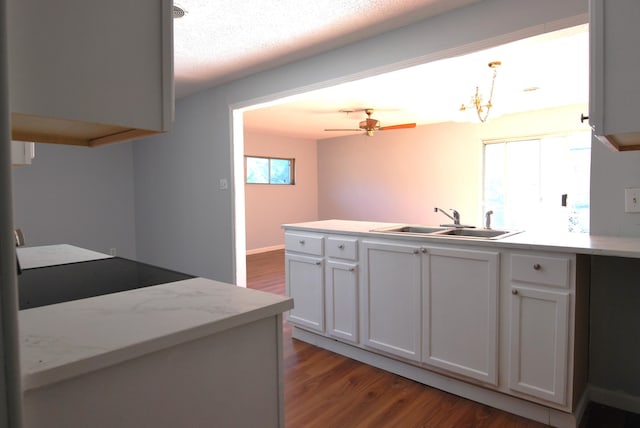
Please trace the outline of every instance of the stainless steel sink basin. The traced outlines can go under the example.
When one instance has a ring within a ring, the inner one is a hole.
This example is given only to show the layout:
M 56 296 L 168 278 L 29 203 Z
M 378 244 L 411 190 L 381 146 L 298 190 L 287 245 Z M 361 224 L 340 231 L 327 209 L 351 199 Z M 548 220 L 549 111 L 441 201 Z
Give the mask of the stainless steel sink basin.
M 476 238 L 491 239 L 498 239 L 503 238 L 520 232 L 518 231 L 511 231 L 488 229 L 462 228 L 454 228 L 443 231 L 437 233 L 440 235 L 454 237 Z
M 444 232 L 450 229 L 446 227 L 436 227 L 413 225 L 405 225 L 403 226 L 395 226 L 383 228 L 375 229 L 371 231 L 378 232 L 405 233 L 422 234 L 429 234 L 437 232 Z
M 501 239 L 522 232 L 520 231 L 512 231 L 489 229 L 480 229 L 464 227 L 459 227 L 455 228 L 451 227 L 424 226 L 418 225 L 402 225 L 400 226 L 395 226 L 373 229 L 372 232 L 378 232 L 402 234 L 419 235 L 433 237 L 466 238 L 472 239 L 493 240 Z

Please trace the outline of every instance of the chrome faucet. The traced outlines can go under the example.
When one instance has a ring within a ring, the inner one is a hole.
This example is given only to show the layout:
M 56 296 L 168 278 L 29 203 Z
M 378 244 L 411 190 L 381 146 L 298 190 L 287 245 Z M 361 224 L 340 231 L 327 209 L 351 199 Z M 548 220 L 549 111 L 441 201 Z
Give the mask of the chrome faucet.
M 485 217 L 485 229 L 491 229 L 491 215 L 494 213 L 493 210 L 490 210 L 486 212 Z
M 440 212 L 446 216 L 453 221 L 453 226 L 457 227 L 461 227 L 460 220 L 460 216 L 459 212 L 454 209 L 451 209 L 453 215 L 448 214 L 447 212 L 440 208 L 436 207 L 435 206 L 434 211 L 435 212 Z M 441 225 L 444 226 L 446 225 Z

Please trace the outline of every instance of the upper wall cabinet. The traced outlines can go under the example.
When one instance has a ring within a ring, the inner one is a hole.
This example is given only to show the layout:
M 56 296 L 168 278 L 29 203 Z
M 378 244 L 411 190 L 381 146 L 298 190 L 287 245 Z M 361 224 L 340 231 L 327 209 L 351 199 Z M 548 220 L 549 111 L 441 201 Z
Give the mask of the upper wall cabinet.
M 37 0 L 8 0 L 10 96 L 12 139 L 17 140 L 89 146 L 94 146 L 132 139 L 170 130 L 174 113 L 172 0 L 70 0 L 63 3 Z
M 589 119 L 595 136 L 615 150 L 623 151 L 630 150 L 640 150 L 640 107 L 638 103 L 640 96 L 640 26 L 640 0 L 618 0 L 614 1 L 590 0 L 590 96 Z

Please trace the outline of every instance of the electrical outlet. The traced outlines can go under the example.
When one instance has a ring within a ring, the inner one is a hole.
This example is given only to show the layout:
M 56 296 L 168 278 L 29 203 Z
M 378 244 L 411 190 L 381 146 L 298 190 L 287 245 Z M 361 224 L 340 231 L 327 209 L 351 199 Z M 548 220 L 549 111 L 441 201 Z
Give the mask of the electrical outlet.
M 219 180 L 219 189 L 222 190 L 227 190 L 228 188 L 228 183 L 227 179 L 223 178 Z
M 625 191 L 625 213 L 640 213 L 640 188 L 626 188 Z

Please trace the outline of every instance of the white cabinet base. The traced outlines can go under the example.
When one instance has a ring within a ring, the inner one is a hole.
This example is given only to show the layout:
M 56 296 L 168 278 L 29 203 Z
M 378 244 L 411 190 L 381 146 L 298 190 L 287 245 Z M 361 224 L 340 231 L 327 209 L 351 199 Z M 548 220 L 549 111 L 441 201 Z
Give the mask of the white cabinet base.
M 588 402 L 588 397 L 586 393 L 582 395 L 573 413 L 567 413 L 540 405 L 499 392 L 487 389 L 428 370 L 354 346 L 312 333 L 294 326 L 292 330 L 292 337 L 322 348 L 421 383 L 456 395 L 477 402 L 545 424 L 561 428 L 577 428 L 586 409 Z
M 24 398 L 25 427 L 33 428 L 58 427 L 78 428 L 145 427 L 161 428 L 218 426 L 225 427 L 284 427 L 282 348 L 282 316 L 276 315 L 199 339 L 126 361 L 119 364 L 38 388 L 25 391 Z

